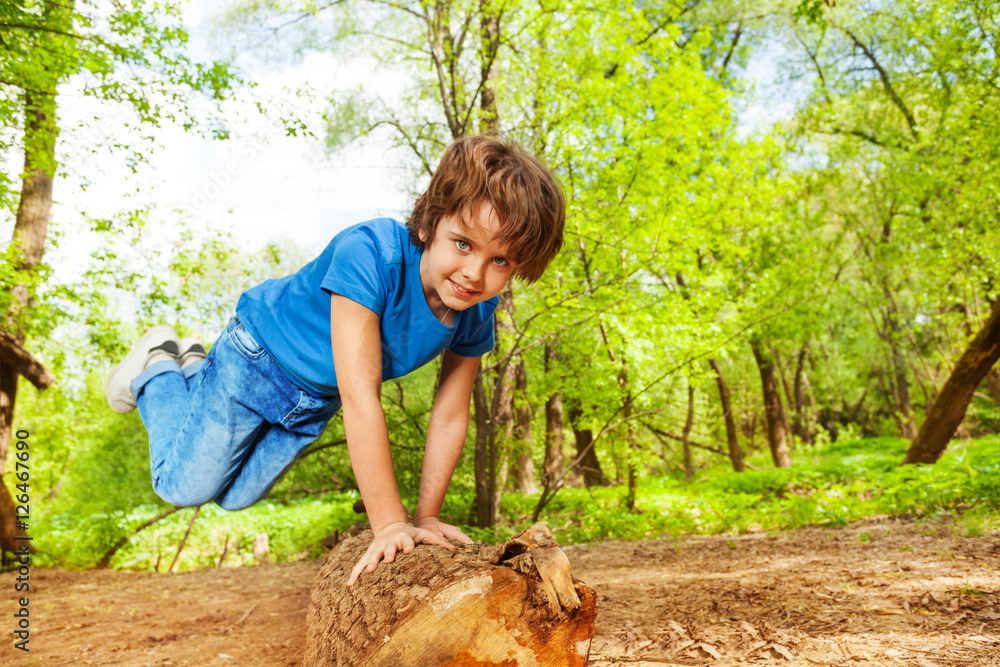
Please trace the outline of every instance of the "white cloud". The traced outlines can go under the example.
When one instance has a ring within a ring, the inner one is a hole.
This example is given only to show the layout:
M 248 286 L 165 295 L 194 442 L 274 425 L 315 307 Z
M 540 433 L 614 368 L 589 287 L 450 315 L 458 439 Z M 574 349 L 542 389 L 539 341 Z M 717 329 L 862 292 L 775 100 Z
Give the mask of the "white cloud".
M 307 256 L 319 251 L 337 231 L 368 218 L 384 215 L 402 217 L 412 204 L 408 193 L 409 155 L 377 140 L 328 156 L 319 138 L 287 136 L 277 120 L 258 115 L 251 99 L 226 103 L 225 116 L 231 123 L 231 139 L 215 141 L 172 125 L 155 131 L 155 146 L 134 174 L 127 166 L 125 152 L 91 148 L 103 141 L 135 145 L 137 137 L 129 110 L 75 95 L 69 85 L 61 98 L 60 121 L 69 130 L 62 136 L 65 153 L 62 178 L 56 181 L 54 217 L 64 238 L 46 259 L 54 266 L 57 281 L 72 281 L 80 277 L 100 239 L 86 231 L 81 214 L 100 217 L 148 205 L 158 211 L 158 217 L 170 221 L 184 220 L 188 226 L 227 224 L 243 247 L 252 252 L 273 239 L 289 240 L 303 247 Z M 329 54 L 310 53 L 299 62 L 278 69 L 246 59 L 247 76 L 258 84 L 252 93 L 265 101 L 270 113 L 303 119 L 318 136 L 322 134 L 321 117 L 327 96 L 335 89 L 351 89 L 363 83 L 381 94 L 390 94 L 403 83 L 398 73 L 374 72 L 375 62 L 366 58 L 340 66 Z M 212 13 L 192 2 L 186 15 L 196 51 L 204 56 L 204 40 L 199 37 L 199 24 Z M 316 92 L 310 99 L 291 97 L 287 91 L 306 87 Z M 175 233 L 169 225 L 155 232 L 168 239 Z

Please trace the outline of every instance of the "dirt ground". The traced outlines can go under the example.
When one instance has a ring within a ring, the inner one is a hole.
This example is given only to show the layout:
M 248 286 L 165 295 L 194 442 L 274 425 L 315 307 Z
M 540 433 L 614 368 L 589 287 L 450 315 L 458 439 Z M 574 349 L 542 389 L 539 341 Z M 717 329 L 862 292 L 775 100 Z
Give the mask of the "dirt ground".
M 969 538 L 951 524 L 886 520 L 833 529 L 809 528 L 777 535 L 760 534 L 610 542 L 565 547 L 576 577 L 590 583 L 599 594 L 597 629 L 590 654 L 594 667 L 674 665 L 880 665 L 933 666 L 1000 665 L 1000 532 Z M 301 660 L 310 587 L 320 561 L 300 563 L 202 571 L 170 575 L 116 571 L 70 571 L 34 568 L 30 573 L 30 654 L 14 650 L 12 643 L 15 572 L 0 575 L 0 617 L 7 619 L 0 665 L 209 665 L 296 666 Z

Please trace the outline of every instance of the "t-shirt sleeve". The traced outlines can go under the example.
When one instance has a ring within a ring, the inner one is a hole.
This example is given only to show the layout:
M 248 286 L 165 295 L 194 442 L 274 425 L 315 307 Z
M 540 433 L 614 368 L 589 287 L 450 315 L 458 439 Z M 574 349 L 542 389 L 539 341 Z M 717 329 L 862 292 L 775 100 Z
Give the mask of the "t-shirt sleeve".
M 375 238 L 362 227 L 356 227 L 343 232 L 332 242 L 334 246 L 329 267 L 321 283 L 321 288 L 331 294 L 338 294 L 358 303 L 371 310 L 381 317 L 385 308 L 388 296 L 386 286 L 382 276 L 382 258 Z
M 467 319 L 463 313 L 463 322 L 449 349 L 456 354 L 467 357 L 476 357 L 485 354 L 494 348 L 494 314 L 496 303 L 486 302 L 475 309 L 475 314 Z

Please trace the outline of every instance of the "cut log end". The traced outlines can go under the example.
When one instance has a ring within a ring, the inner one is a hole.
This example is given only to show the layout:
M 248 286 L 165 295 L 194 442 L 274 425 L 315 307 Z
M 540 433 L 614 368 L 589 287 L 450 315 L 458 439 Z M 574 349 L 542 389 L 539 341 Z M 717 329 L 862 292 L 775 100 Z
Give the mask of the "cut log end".
M 381 564 L 374 573 L 365 573 L 350 589 L 345 585 L 352 569 L 365 552 L 372 538 L 370 530 L 343 541 L 330 552 L 314 583 L 308 621 L 305 665 L 370 665 L 375 666 L 422 665 L 587 666 L 596 613 L 596 594 L 592 588 L 571 578 L 569 562 L 545 524 L 537 524 L 502 545 L 458 545 L 455 551 L 422 544 L 410 554 L 398 554 L 395 563 Z

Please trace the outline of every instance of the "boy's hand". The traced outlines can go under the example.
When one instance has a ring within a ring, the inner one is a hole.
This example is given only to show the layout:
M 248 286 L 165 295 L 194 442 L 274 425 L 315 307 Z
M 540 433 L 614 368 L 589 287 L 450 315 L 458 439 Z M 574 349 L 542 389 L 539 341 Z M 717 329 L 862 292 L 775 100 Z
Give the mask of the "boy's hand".
M 416 544 L 422 543 L 439 545 L 451 550 L 456 548 L 445 539 L 445 534 L 409 524 L 405 522 L 396 522 L 387 525 L 376 532 L 371 544 L 365 554 L 354 568 L 346 585 L 351 587 L 363 571 L 374 572 L 379 562 L 392 563 L 395 559 L 396 553 L 400 551 L 406 554 L 411 553 Z M 441 526 L 445 526 L 459 535 L 465 536 L 456 528 L 437 522 Z
M 427 517 L 414 520 L 415 527 L 428 530 L 447 539 L 458 541 L 465 544 L 470 544 L 474 541 L 456 527 L 442 522 L 436 517 Z

